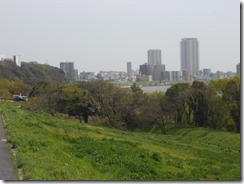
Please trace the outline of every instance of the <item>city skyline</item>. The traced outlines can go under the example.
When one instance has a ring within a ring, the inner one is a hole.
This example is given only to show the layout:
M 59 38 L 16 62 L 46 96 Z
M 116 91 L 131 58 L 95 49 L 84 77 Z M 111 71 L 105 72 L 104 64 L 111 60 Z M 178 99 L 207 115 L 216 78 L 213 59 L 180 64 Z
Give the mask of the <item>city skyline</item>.
M 216 70 L 223 71 L 235 71 L 236 64 L 240 62 L 240 1 L 225 0 L 221 1 L 215 0 L 198 1 L 188 0 L 184 1 L 178 0 L 173 1 L 163 0 L 120 0 L 116 1 L 106 0 L 85 0 L 81 1 L 71 0 L 34 1 L 26 0 L 21 1 L 13 0 L 0 3 L 0 14 L 1 36 L 0 55 L 5 55 L 8 57 L 14 55 L 20 55 L 22 61 L 36 61 L 40 63 L 46 63 L 53 66 L 59 67 L 59 63 L 67 61 L 75 63 L 75 67 L 81 72 L 86 71 L 96 72 L 109 70 L 126 71 L 126 62 L 131 61 L 134 69 L 139 69 L 139 65 L 147 62 L 147 51 L 150 49 L 160 49 L 162 52 L 162 64 L 166 66 L 167 70 L 174 71 L 180 70 L 180 42 L 182 38 L 189 37 L 194 37 L 200 39 L 199 53 L 200 51 L 200 71 L 204 68 L 210 68 L 214 73 Z

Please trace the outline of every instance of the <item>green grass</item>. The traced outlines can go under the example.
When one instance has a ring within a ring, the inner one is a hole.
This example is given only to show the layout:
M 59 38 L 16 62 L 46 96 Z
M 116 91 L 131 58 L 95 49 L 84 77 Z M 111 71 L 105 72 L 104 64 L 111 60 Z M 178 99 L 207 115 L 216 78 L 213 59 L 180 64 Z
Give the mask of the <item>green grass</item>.
M 92 125 L 82 124 L 77 122 L 64 120 L 46 115 L 34 113 L 20 108 L 17 103 L 10 104 L 2 102 L 1 107 L 3 111 L 6 123 L 5 127 L 8 141 L 17 152 L 17 160 L 16 167 L 22 168 L 25 180 L 240 180 L 240 134 L 199 128 L 180 128 L 172 126 L 168 127 L 167 131 L 167 135 L 149 133 L 121 131 Z

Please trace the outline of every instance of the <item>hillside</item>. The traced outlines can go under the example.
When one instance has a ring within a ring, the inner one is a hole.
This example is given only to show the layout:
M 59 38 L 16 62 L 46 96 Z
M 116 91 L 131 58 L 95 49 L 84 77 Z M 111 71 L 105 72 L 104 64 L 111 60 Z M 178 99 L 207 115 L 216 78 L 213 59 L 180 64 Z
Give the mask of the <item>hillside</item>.
M 24 81 L 25 83 L 30 84 L 34 84 L 40 81 L 60 81 L 60 82 L 64 80 L 64 72 L 58 68 L 51 66 L 43 64 L 25 63 L 23 62 L 21 67 L 16 66 L 13 61 L 9 60 L 3 60 L 5 61 L 0 61 L 0 78 L 2 78 L 15 81 L 20 79 Z
M 18 103 L 0 103 L 5 119 L 5 127 L 8 141 L 17 156 L 17 169 L 22 172 L 24 180 L 240 180 L 240 134 L 199 128 L 179 128 L 171 126 L 167 129 L 168 135 L 134 132 L 123 131 L 65 120 L 41 114 L 38 114 L 22 109 Z

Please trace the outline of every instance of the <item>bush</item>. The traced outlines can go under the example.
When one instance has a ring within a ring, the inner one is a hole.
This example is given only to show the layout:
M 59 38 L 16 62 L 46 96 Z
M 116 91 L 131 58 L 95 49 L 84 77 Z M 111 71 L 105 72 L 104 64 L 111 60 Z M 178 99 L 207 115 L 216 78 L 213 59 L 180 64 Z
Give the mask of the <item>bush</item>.
M 154 154 L 151 156 L 152 159 L 158 162 L 161 162 L 162 158 L 161 156 L 156 153 L 152 153 Z
M 233 121 L 229 121 L 226 126 L 227 131 L 235 131 L 236 130 L 236 126 L 234 122 Z

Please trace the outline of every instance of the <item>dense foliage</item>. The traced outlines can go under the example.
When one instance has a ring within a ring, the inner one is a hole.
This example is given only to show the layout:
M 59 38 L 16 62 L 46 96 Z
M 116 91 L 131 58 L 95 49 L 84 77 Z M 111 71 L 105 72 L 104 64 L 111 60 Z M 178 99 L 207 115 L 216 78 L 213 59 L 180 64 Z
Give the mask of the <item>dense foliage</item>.
M 21 80 L 11 81 L 10 81 L 6 79 L 0 79 L 0 99 L 5 100 L 7 100 L 12 99 L 12 95 L 16 94 L 20 94 L 28 96 L 29 93 L 32 87 Z
M 88 116 L 96 116 L 96 123 L 106 124 L 110 127 L 115 128 L 131 130 L 148 130 L 156 126 L 160 130 L 166 134 L 165 123 L 174 123 L 180 126 L 187 125 L 195 127 L 207 127 L 217 129 L 224 129 L 230 131 L 240 131 L 240 78 L 237 76 L 231 79 L 213 80 L 208 85 L 199 81 L 194 81 L 191 85 L 183 83 L 179 83 L 172 86 L 167 90 L 165 94 L 161 92 L 145 93 L 134 83 L 130 89 L 121 88 L 113 84 L 101 81 L 87 82 L 81 82 L 72 84 L 58 85 L 54 85 L 51 83 L 38 83 L 32 89 L 30 96 L 36 96 L 29 102 L 35 102 L 28 106 L 28 107 L 37 111 L 49 112 L 53 115 L 58 112 L 65 113 L 77 117 L 82 121 L 93 123 L 93 121 L 88 121 Z
M 58 68 L 44 64 L 27 63 L 23 62 L 22 61 L 21 67 L 19 67 L 11 60 L 3 60 L 5 61 L 0 61 L 0 78 L 9 80 L 10 81 L 16 81 L 21 80 L 25 82 L 26 84 L 33 85 L 38 82 L 43 81 L 47 81 L 51 82 L 52 81 L 59 82 L 63 82 L 64 80 L 65 75 L 63 71 Z

